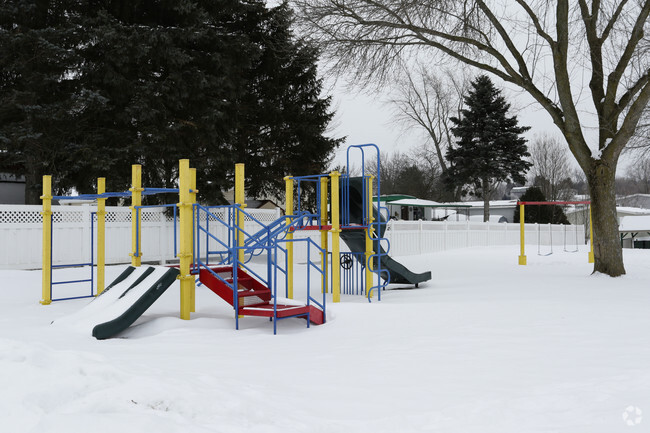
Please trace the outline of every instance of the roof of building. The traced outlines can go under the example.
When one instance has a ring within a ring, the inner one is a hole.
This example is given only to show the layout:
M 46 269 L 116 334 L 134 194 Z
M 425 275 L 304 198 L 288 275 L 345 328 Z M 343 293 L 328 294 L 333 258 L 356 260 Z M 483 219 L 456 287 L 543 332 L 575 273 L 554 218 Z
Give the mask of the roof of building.
M 619 232 L 650 232 L 650 215 L 637 216 L 636 214 L 631 216 L 626 216 L 621 218 L 619 225 Z
M 441 207 L 441 203 L 429 200 L 420 199 L 414 198 L 407 198 L 388 202 L 388 204 L 393 205 L 403 206 L 424 207 Z
M 386 202 L 390 202 L 398 200 L 407 199 L 415 199 L 416 197 L 410 195 L 400 194 L 387 194 L 389 195 L 384 195 L 380 196 L 380 201 Z

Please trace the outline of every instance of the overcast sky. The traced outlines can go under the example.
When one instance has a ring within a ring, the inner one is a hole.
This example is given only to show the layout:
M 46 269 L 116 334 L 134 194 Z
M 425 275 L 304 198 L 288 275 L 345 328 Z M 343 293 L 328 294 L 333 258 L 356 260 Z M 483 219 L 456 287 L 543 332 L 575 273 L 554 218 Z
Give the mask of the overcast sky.
M 374 143 L 379 147 L 382 152 L 392 153 L 396 151 L 407 153 L 412 149 L 422 145 L 425 135 L 421 129 L 413 127 L 408 130 L 392 121 L 394 114 L 390 105 L 384 103 L 389 98 L 384 94 L 372 96 L 356 91 L 350 91 L 342 81 L 330 88 L 333 99 L 332 108 L 336 110 L 336 116 L 334 121 L 333 136 L 337 137 L 346 136 L 348 141 L 338 150 L 333 165 L 345 165 L 348 145 Z M 528 103 L 528 97 L 520 92 L 511 92 L 505 91 L 507 100 L 512 104 L 511 114 L 517 114 L 520 125 L 531 126 L 531 130 L 525 136 L 531 141 L 536 135 L 547 133 L 561 138 L 561 135 L 548 114 L 537 105 Z M 350 158 L 354 166 L 361 167 L 360 151 L 352 151 Z

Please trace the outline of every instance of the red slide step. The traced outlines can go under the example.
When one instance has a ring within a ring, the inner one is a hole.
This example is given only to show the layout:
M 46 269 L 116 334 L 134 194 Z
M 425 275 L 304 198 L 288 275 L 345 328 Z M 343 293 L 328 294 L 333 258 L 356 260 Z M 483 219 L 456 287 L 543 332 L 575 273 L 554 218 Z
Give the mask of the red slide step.
M 281 318 L 299 316 L 306 318 L 309 313 L 310 322 L 316 325 L 320 325 L 323 324 L 323 312 L 318 308 L 314 306 L 300 306 L 277 304 L 277 317 Z M 272 303 L 267 304 L 251 306 L 240 308 L 240 314 L 247 316 L 269 317 L 273 317 L 274 307 Z
M 244 272 L 243 270 L 239 269 L 237 274 L 238 278 L 238 297 L 240 307 L 246 305 L 269 303 L 272 297 L 270 289 Z M 200 282 L 231 305 L 234 305 L 233 293 L 231 288 L 207 269 L 201 269 L 199 274 Z M 216 267 L 211 270 L 228 282 L 232 284 L 233 278 L 232 267 Z
M 238 269 L 237 273 L 239 309 L 239 314 L 245 316 L 273 317 L 274 313 L 271 290 L 263 284 L 246 273 L 243 269 Z M 234 306 L 233 291 L 229 286 L 214 275 L 213 272 L 228 283 L 232 284 L 233 278 L 233 267 L 227 266 L 209 268 L 213 271 L 203 268 L 198 272 L 201 283 L 230 304 Z M 315 306 L 277 304 L 277 317 L 282 318 L 296 316 L 306 318 L 308 314 L 311 323 L 319 325 L 324 323 L 323 311 Z

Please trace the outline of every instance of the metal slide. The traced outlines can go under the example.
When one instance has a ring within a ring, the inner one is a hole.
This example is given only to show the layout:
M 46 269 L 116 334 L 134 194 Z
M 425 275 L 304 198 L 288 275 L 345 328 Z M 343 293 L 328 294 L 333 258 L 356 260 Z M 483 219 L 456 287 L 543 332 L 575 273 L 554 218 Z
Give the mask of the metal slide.
M 398 262 L 387 255 L 381 256 L 381 265 L 383 269 L 387 269 L 390 274 L 390 279 L 389 283 L 406 284 L 413 284 L 417 287 L 420 283 L 431 279 L 431 272 L 418 273 L 414 273 Z M 340 233 L 341 239 L 346 243 L 352 252 L 365 253 L 365 233 L 361 230 L 345 230 Z M 382 273 L 382 278 L 386 279 L 386 274 Z M 380 247 L 383 253 L 384 249 Z
M 98 339 L 105 339 L 113 337 L 126 329 L 138 319 L 167 289 L 176 279 L 179 274 L 179 270 L 175 268 L 146 266 L 136 268 L 132 267 L 127 268 L 105 291 L 89 304 L 86 308 L 97 310 L 94 314 L 97 320 L 91 334 Z
M 390 279 L 389 283 L 406 284 L 413 284 L 417 287 L 420 283 L 431 279 L 431 272 L 415 273 L 409 270 L 403 265 L 388 256 L 380 245 L 381 254 L 381 267 L 388 270 L 390 274 Z M 350 178 L 349 187 L 350 187 L 349 200 L 349 218 L 351 223 L 361 223 L 363 212 L 363 195 L 362 178 Z M 347 229 L 340 232 L 340 237 L 348 246 L 352 252 L 365 253 L 365 235 L 362 229 L 357 230 L 351 229 Z M 374 218 L 378 217 L 376 209 L 373 207 Z M 385 280 L 387 276 L 382 271 L 382 278 Z M 383 237 L 384 226 L 382 223 L 382 233 L 379 235 Z M 375 241 L 375 246 L 379 243 Z

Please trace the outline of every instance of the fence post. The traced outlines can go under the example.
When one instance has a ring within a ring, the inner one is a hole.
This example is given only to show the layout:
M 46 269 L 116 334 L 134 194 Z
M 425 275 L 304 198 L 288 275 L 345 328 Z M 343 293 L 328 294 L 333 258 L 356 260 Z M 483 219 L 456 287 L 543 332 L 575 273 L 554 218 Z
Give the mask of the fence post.
M 445 218 L 443 232 L 443 251 L 447 251 L 448 247 L 448 239 L 447 241 L 448 233 L 448 222 Z

